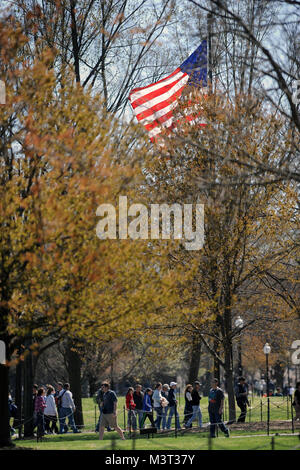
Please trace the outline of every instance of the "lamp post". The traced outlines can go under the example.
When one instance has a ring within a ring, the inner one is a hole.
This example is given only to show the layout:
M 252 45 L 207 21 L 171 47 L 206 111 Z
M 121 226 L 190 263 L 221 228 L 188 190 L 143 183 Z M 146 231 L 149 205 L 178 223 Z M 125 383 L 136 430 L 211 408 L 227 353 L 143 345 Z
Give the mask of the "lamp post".
M 288 389 L 290 389 L 290 352 L 288 349 L 287 354 L 287 367 L 288 383 Z
M 266 357 L 266 369 L 267 389 L 267 433 L 269 436 L 270 417 L 270 406 L 269 387 L 269 368 L 268 359 L 271 349 L 270 345 L 267 343 L 266 343 L 263 348 L 263 351 Z
M 238 372 L 239 376 L 242 376 L 243 371 L 242 368 L 242 359 L 241 340 L 241 335 L 239 335 L 238 346 Z M 238 316 L 235 321 L 235 327 L 239 329 L 240 330 L 243 328 L 244 324 L 244 323 L 243 319 L 239 316 Z

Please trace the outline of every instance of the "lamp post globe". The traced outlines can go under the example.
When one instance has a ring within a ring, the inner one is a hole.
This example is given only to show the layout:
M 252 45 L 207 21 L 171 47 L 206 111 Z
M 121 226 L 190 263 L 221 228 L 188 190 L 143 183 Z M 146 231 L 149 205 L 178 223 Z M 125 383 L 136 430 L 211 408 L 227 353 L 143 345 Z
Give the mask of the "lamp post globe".
M 238 316 L 235 321 L 235 327 L 241 329 L 243 328 L 244 324 L 244 323 L 243 319 L 239 316 Z
M 243 372 L 242 363 L 242 352 L 241 337 L 239 334 L 238 343 L 238 375 L 241 376 L 242 376 Z M 240 330 L 243 328 L 244 324 L 244 322 L 240 315 L 236 318 L 234 323 L 236 328 Z

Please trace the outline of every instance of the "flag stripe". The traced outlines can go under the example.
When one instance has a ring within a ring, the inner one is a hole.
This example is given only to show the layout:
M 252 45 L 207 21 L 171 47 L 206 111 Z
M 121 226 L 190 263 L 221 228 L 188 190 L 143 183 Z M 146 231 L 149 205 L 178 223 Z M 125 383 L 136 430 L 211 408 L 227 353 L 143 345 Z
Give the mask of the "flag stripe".
M 146 94 L 150 93 L 160 88 L 164 85 L 167 85 L 177 79 L 186 74 L 179 69 L 181 68 L 177 68 L 173 73 L 157 82 L 155 84 L 151 84 L 144 87 L 137 88 L 132 90 L 129 95 L 129 98 L 131 102 L 132 103 L 138 99 Z M 177 78 L 175 76 L 176 74 Z
M 143 118 L 145 119 L 140 119 L 140 121 L 145 127 L 150 123 L 152 123 L 154 119 L 161 121 L 159 120 L 162 118 L 176 107 L 178 104 L 177 100 L 174 100 L 170 105 L 166 106 L 161 109 L 157 109 L 157 110 L 155 113 L 155 118 L 154 118 L 153 113 L 147 117 Z
M 148 111 L 153 108 L 155 111 L 155 108 L 156 104 L 160 104 L 161 102 L 168 101 L 167 105 L 173 101 L 171 99 L 178 89 L 185 87 L 186 78 L 185 81 L 183 76 L 179 79 L 172 83 L 167 86 L 153 92 L 135 101 L 132 106 L 138 119 L 139 120 L 144 119 L 148 115 L 149 115 Z M 163 106 L 159 106 L 158 110 Z M 145 115 L 141 113 L 146 113 Z
M 182 86 L 174 92 L 172 96 L 165 100 L 159 102 L 136 116 L 139 121 L 148 118 L 148 122 L 150 122 L 157 118 L 164 115 L 165 114 L 170 110 L 173 103 L 178 104 L 178 99 L 182 93 L 182 91 L 184 87 Z
M 166 103 L 159 108 L 169 105 L 172 101 L 173 95 L 178 91 L 183 89 L 188 80 L 188 75 L 185 76 L 169 89 L 170 90 L 165 91 L 163 87 L 162 92 L 158 96 L 151 98 L 139 106 L 134 109 L 136 116 L 138 120 L 146 116 L 139 116 L 141 113 L 149 111 L 157 105 L 161 103 Z
M 153 137 L 160 133 L 162 130 L 162 128 L 166 128 L 171 126 L 173 122 L 173 115 L 172 117 L 163 123 L 162 122 L 161 126 L 157 126 L 152 130 L 149 133 L 149 137 Z
M 145 125 L 145 128 L 149 131 L 160 125 L 161 125 L 166 121 L 173 116 L 173 110 L 171 110 L 159 118 L 156 119 L 150 123 Z

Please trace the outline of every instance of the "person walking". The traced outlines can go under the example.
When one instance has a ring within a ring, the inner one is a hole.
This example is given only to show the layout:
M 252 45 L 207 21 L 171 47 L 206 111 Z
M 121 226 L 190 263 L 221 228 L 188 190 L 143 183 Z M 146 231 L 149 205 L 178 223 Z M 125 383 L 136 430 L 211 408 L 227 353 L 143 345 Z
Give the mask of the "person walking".
M 142 423 L 144 414 L 143 407 L 143 402 L 144 394 L 142 391 L 142 385 L 138 384 L 135 386 L 135 390 L 133 394 L 133 399 L 136 406 L 135 407 L 135 411 L 138 418 L 139 428 L 142 429 Z
M 58 433 L 57 420 L 57 410 L 54 395 L 55 391 L 53 386 L 49 385 L 48 385 L 46 397 L 45 398 L 45 402 L 46 406 L 44 412 L 45 428 L 45 432 L 49 434 L 56 433 Z M 50 429 L 50 425 L 51 423 L 51 427 Z
M 10 432 L 12 436 L 15 434 L 15 427 L 14 429 L 15 424 L 14 423 L 17 417 L 17 413 L 18 409 L 16 405 L 13 402 L 13 400 L 10 393 L 8 395 L 8 406 L 9 424 Z M 10 419 L 13 418 L 13 426 L 10 425 Z
M 39 388 L 35 400 L 35 409 L 34 409 L 36 417 L 37 435 L 37 441 L 42 439 L 45 433 L 44 418 L 44 409 L 46 408 L 45 397 L 45 392 L 44 388 Z
M 148 418 L 150 422 L 152 427 L 155 427 L 155 424 L 153 416 L 153 411 L 152 396 L 153 392 L 151 388 L 147 388 L 144 394 L 143 403 L 143 412 L 142 429 L 144 426 L 145 420 Z
M 100 385 L 103 391 L 103 401 L 102 412 L 100 417 L 99 432 L 99 440 L 103 440 L 104 432 L 106 426 L 113 427 L 118 433 L 122 440 L 126 440 L 125 439 L 122 429 L 118 426 L 117 419 L 117 401 L 118 401 L 115 391 L 111 390 L 108 382 L 104 382 Z
M 32 430 L 34 431 L 34 430 L 37 425 L 37 416 L 35 410 L 35 402 L 36 398 L 38 395 L 38 390 L 39 388 L 37 384 L 35 384 L 33 385 L 32 394 L 33 412 L 33 426 Z
M 218 385 L 218 379 L 214 378 L 211 384 L 211 388 L 209 392 L 209 396 L 208 401 L 209 401 L 208 408 L 210 423 L 210 437 L 215 439 L 216 435 L 216 430 L 217 424 L 221 430 L 225 434 L 226 438 L 230 436 L 229 430 L 222 421 L 221 417 L 222 417 L 224 402 L 224 394 L 222 390 Z
M 292 384 L 289 388 L 288 393 L 290 397 L 292 397 L 295 391 L 295 389 Z
M 55 390 L 54 397 L 57 409 L 59 412 L 59 402 L 58 398 L 60 393 L 63 389 L 63 384 L 60 382 L 58 382 L 57 385 L 57 389 Z
M 163 415 L 162 398 L 163 398 L 161 394 L 162 389 L 162 385 L 161 383 L 157 383 L 153 394 L 153 406 L 156 413 L 155 427 L 159 430 L 160 428 Z
M 296 422 L 296 420 L 300 420 L 300 382 L 297 382 L 296 385 L 296 389 L 294 393 L 294 398 L 293 405 L 295 409 L 296 415 L 294 419 Z
M 64 434 L 68 431 L 68 427 L 66 424 L 66 418 L 68 418 L 68 425 L 73 429 L 73 433 L 77 433 L 82 432 L 77 429 L 74 419 L 75 405 L 73 399 L 72 393 L 70 390 L 70 383 L 65 383 L 62 390 L 60 392 L 58 398 L 59 417 L 60 425 L 60 434 Z
M 102 387 L 99 388 L 96 398 L 96 401 L 98 405 L 99 409 L 99 417 L 95 430 L 96 433 L 99 433 L 99 429 L 101 416 L 103 404 L 103 397 L 104 393 L 102 389 Z M 110 426 L 107 426 L 106 429 L 109 432 L 113 430 Z
M 193 412 L 192 403 L 192 393 L 193 387 L 191 384 L 187 384 L 185 389 L 184 396 L 185 400 L 184 417 L 184 427 L 186 424 L 192 416 Z M 189 426 L 192 427 L 192 424 Z
M 276 390 L 276 394 L 275 392 L 274 396 L 279 397 L 283 397 L 283 393 L 282 395 L 280 387 L 277 387 Z
M 192 399 L 191 403 L 192 407 L 192 415 L 185 425 L 186 428 L 190 428 L 194 420 L 198 420 L 198 425 L 201 429 L 202 425 L 202 414 L 200 406 L 200 402 L 201 398 L 200 393 L 200 382 L 196 381 L 195 380 L 193 391 L 192 389 L 191 395 Z
M 168 396 L 170 388 L 168 384 L 164 384 L 162 387 L 161 396 L 162 394 L 162 403 L 161 401 L 162 409 L 162 429 L 165 430 L 167 426 L 167 418 L 169 401 L 168 400 Z
M 247 404 L 249 407 L 248 394 L 248 389 L 245 380 L 243 376 L 239 377 L 238 382 L 235 388 L 235 392 L 236 400 L 237 404 L 241 411 L 241 413 L 237 421 L 242 423 L 245 422 L 247 413 Z
M 167 429 L 170 429 L 173 415 L 175 414 L 176 425 L 176 429 L 181 429 L 180 424 L 179 416 L 177 408 L 176 391 L 177 383 L 175 382 L 171 382 L 170 384 L 170 388 L 168 396 L 169 404 L 169 413 L 167 423 Z
M 135 409 L 136 405 L 133 398 L 134 388 L 130 386 L 126 395 L 126 408 L 128 413 L 127 426 L 128 429 L 131 433 L 131 427 L 135 433 L 136 429 L 137 431 L 137 425 L 136 414 Z

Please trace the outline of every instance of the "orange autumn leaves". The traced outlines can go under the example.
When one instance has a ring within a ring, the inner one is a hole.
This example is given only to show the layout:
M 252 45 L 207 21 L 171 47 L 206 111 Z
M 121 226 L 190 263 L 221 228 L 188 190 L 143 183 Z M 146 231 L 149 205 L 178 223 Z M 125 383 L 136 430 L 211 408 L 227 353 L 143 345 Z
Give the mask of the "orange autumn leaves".
M 53 51 L 39 51 L 34 61 L 27 58 L 25 49 L 21 48 L 16 55 L 5 57 L 11 71 L 6 80 L 8 95 L 7 106 L 1 110 L 1 122 L 8 138 L 3 142 L 2 151 L 6 158 L 0 170 L 2 178 L 0 219 L 2 228 L 1 237 L 1 300 L 8 313 L 3 324 L 12 338 L 31 334 L 38 342 L 49 336 L 83 338 L 91 342 L 123 337 L 142 324 L 146 316 L 168 298 L 170 279 L 168 271 L 157 273 L 147 251 L 147 244 L 128 241 L 100 241 L 96 235 L 96 208 L 103 202 L 116 202 L 120 193 L 134 198 L 144 179 L 141 169 L 147 147 L 142 138 L 136 146 L 137 130 L 128 125 L 124 131 L 116 118 L 105 111 L 100 97 L 78 87 L 70 70 L 57 81 L 53 69 Z M 13 34 L 8 28 L 6 34 Z

